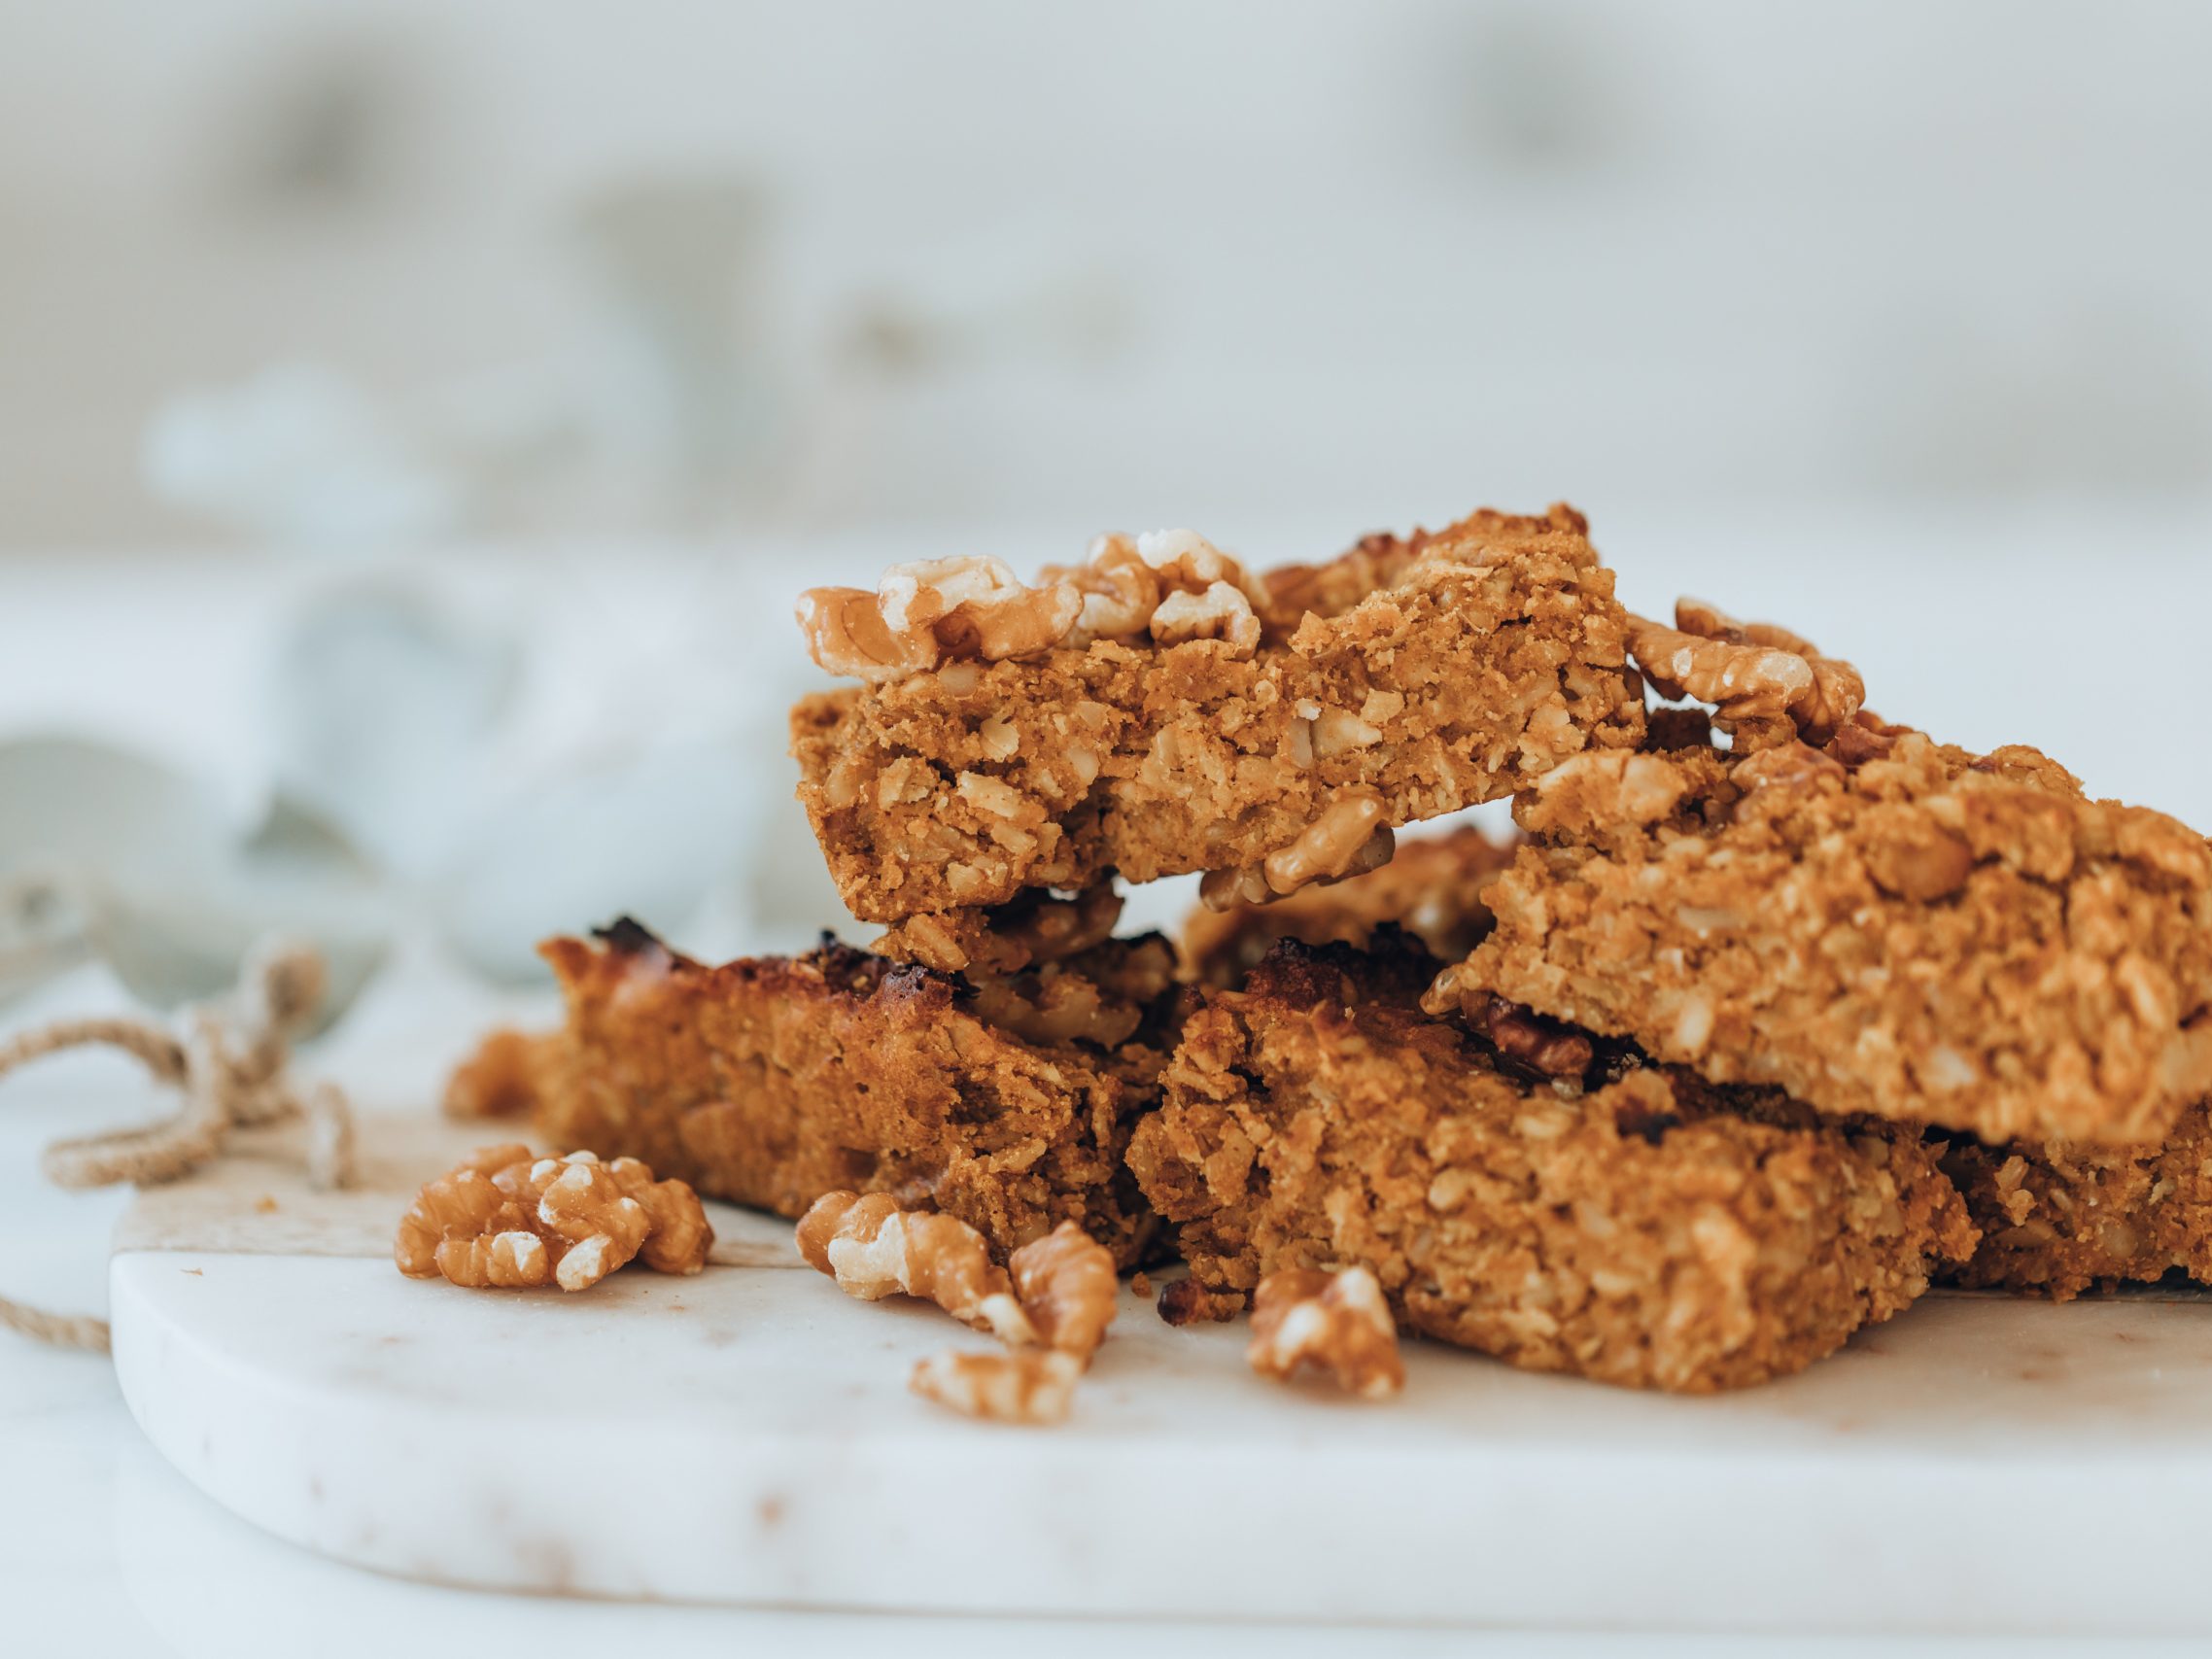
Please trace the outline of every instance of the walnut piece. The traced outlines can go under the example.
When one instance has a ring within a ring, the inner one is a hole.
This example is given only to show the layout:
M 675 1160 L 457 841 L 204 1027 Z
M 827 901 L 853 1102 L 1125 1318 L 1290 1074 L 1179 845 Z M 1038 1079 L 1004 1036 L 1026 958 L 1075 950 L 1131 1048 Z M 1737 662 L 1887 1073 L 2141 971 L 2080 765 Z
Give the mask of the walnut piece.
M 1101 639 L 1173 645 L 1195 639 L 1221 640 L 1234 656 L 1249 657 L 1260 642 L 1266 591 L 1240 564 L 1192 531 L 1173 530 L 1136 536 L 1105 536 L 1094 540 L 1083 567 L 1045 567 L 1034 586 L 1022 583 L 1002 561 L 978 555 L 914 562 L 889 568 L 875 592 L 831 586 L 802 593 L 796 613 L 812 658 L 831 672 L 880 683 L 930 672 L 957 660 L 993 662 L 1038 655 L 1058 645 L 1081 649 Z
M 1016 1345 L 1035 1343 L 1038 1333 L 1017 1297 L 1009 1274 L 992 1261 L 983 1235 L 960 1220 L 937 1212 L 903 1212 L 888 1193 L 858 1194 L 843 1190 L 822 1195 L 800 1220 L 795 1233 L 799 1250 L 809 1263 L 833 1278 L 848 1295 L 870 1301 L 900 1293 L 932 1301 L 955 1318 Z
M 896 565 L 885 572 L 875 595 L 849 588 L 818 588 L 801 595 L 797 615 L 813 661 L 831 672 L 873 681 L 896 680 L 960 659 L 994 661 L 1036 655 L 1059 643 L 1077 624 L 1084 597 L 1065 581 L 1035 588 L 1022 584 L 1001 561 L 974 555 Z
M 1764 789 L 1800 787 L 1826 779 L 1841 782 L 1848 774 L 1845 764 L 1828 753 L 1793 740 L 1754 753 L 1735 767 L 1731 779 L 1748 795 Z
M 1256 1288 L 1247 1361 L 1257 1372 L 1284 1381 L 1307 1365 L 1329 1372 L 1339 1387 L 1365 1400 L 1382 1400 L 1401 1392 L 1405 1378 L 1393 1317 L 1375 1275 L 1364 1266 L 1332 1272 L 1302 1268 L 1282 1269 L 1263 1277 Z
M 1163 647 L 1200 639 L 1222 640 L 1235 657 L 1249 657 L 1260 642 L 1266 590 L 1241 564 L 1192 530 L 1171 530 L 1139 536 L 1106 535 L 1092 541 L 1085 567 L 1046 567 L 1039 582 L 1066 584 L 1082 595 L 1081 614 L 1064 643 L 1081 648 L 1101 638 L 1135 642 L 1146 637 Z
M 395 1246 L 396 1264 L 409 1277 L 438 1277 L 468 1288 L 532 1288 L 553 1283 L 565 1291 L 584 1290 L 637 1258 L 662 1273 L 692 1274 L 703 1269 L 713 1236 L 696 1193 L 683 1181 L 655 1181 L 648 1167 L 632 1158 L 603 1163 L 588 1150 L 541 1159 L 520 1143 L 479 1149 L 449 1173 L 425 1185 L 400 1223 Z
M 1172 592 L 1161 599 L 1149 623 L 1153 639 L 1161 645 L 1173 645 L 1195 639 L 1214 639 L 1227 643 L 1234 657 L 1249 657 L 1259 645 L 1262 625 L 1246 597 L 1228 582 L 1215 581 L 1201 593 Z
M 1067 642 L 1080 648 L 1098 639 L 1130 639 L 1146 633 L 1163 591 L 1161 579 L 1138 551 L 1134 539 L 1123 534 L 1096 536 L 1089 548 L 1088 564 L 1078 567 L 1047 567 L 1040 571 L 1040 583 L 1065 582 L 1082 596 L 1078 621 Z
M 1341 790 L 1291 844 L 1267 855 L 1260 864 L 1209 872 L 1201 879 L 1200 901 L 1208 910 L 1220 912 L 1284 897 L 1306 886 L 1348 879 L 1387 865 L 1395 849 L 1395 834 L 1385 819 L 1387 809 L 1380 793 L 1362 785 Z
M 1053 1232 L 1015 1251 L 1008 1262 L 1018 1296 L 1039 1339 L 1046 1347 L 1074 1357 L 1086 1365 L 1100 1345 L 1117 1310 L 1119 1280 L 1111 1254 L 1071 1220 L 1061 1222 Z
M 1031 1349 L 985 1354 L 950 1350 L 917 1361 L 909 1378 L 911 1392 L 980 1420 L 1029 1426 L 1048 1426 L 1064 1421 L 1070 1410 L 1075 1385 L 1084 1371 L 1083 1361 L 1057 1349 Z
M 927 1298 L 972 1326 L 994 1332 L 1014 1351 L 983 1354 L 949 1350 L 917 1362 L 909 1379 L 912 1392 L 982 1420 L 1036 1425 L 1056 1423 L 1067 1417 L 1074 1389 L 1115 1315 L 1119 1285 L 1112 1256 L 1071 1220 L 1012 1253 L 1009 1271 L 995 1266 L 981 1234 L 957 1220 L 937 1213 L 901 1211 L 889 1195 L 833 1192 L 816 1201 L 798 1225 L 797 1243 L 805 1259 L 856 1297 L 873 1300 L 899 1292 Z
M 1469 1027 L 1489 1040 L 1502 1054 L 1550 1078 L 1580 1078 L 1586 1073 L 1594 1057 L 1593 1044 L 1586 1034 L 1491 992 L 1465 992 L 1461 1010 Z M 1450 987 L 1443 983 L 1456 972 L 1448 967 L 1437 979 L 1447 995 Z
M 1686 598 L 1677 602 L 1674 628 L 1637 616 L 1630 616 L 1630 651 L 1651 684 L 1669 699 L 1688 698 L 1715 706 L 1718 723 L 1735 735 L 1739 747 L 1761 748 L 1801 738 L 1818 745 L 1851 723 L 1865 701 L 1864 680 L 1849 663 L 1824 656 L 1807 639 L 1773 624 L 1743 624 L 1709 604 Z

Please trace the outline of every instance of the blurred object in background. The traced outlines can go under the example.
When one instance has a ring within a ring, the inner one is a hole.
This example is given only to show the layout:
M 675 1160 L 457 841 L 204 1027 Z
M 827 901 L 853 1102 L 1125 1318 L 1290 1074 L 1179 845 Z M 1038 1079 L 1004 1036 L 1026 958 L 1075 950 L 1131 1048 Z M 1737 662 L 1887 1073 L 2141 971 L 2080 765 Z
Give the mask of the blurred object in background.
M 278 778 L 292 790 L 351 831 L 386 868 L 420 881 L 443 858 L 446 820 L 480 811 L 499 721 L 512 707 L 522 646 L 510 630 L 472 626 L 449 605 L 439 605 L 424 587 L 387 579 L 335 586 L 306 600 L 281 641 L 268 691 Z
M 329 983 L 319 1018 L 325 1024 L 342 1013 L 383 958 L 393 926 L 373 871 L 343 838 L 282 795 L 263 802 L 255 820 L 241 822 L 209 787 L 146 758 L 97 744 L 62 740 L 0 742 L 0 1000 L 21 994 L 87 958 L 103 962 L 138 1000 L 165 1009 L 225 994 L 235 985 L 247 953 L 266 936 L 283 933 L 313 943 L 329 968 Z
M 835 0 L 802 9 L 756 0 L 117 0 L 91 7 L 0 1 L 0 732 L 91 731 L 233 801 L 296 803 L 366 866 L 391 916 L 501 979 L 535 973 L 535 938 L 632 910 L 694 950 L 794 945 L 842 920 L 791 798 L 782 711 L 813 677 L 789 621 L 792 593 L 916 557 L 984 551 L 1022 569 L 1075 556 L 1096 531 L 1192 523 L 1266 562 L 1327 555 L 1365 530 L 1573 498 L 1642 605 L 1725 575 L 1723 603 L 1798 624 L 1868 668 L 1880 709 L 1979 743 L 2046 740 L 2096 786 L 2200 812 L 2151 725 L 2092 721 L 2046 671 L 2091 624 L 2162 665 L 2187 618 L 2132 596 L 2178 592 L 2212 522 L 2212 101 L 2200 93 L 2212 8 L 1990 0 L 1778 8 L 1747 0 L 1132 0 L 1106 13 L 990 0 Z M 0 908 L 0 965 L 82 950 L 116 883 L 56 887 L 21 854 Z M 1940 567 L 1956 614 L 1926 617 L 1915 602 Z
M 0 535 L 20 545 L 239 534 L 528 534 L 1053 517 L 1084 532 L 1142 514 L 1190 522 L 1239 510 L 1443 515 L 1476 497 L 1642 508 L 1713 501 L 2206 491 L 2212 480 L 2212 220 L 2202 210 L 2212 114 L 2195 77 L 2212 47 L 2212 10 L 2161 3 L 2090 10 L 2053 0 L 1775 8 L 1751 0 L 1215 4 L 1135 0 L 1107 14 L 999 3 L 518 0 L 46 4 L 0 0 L 10 49 L 0 60 Z M 157 492 L 139 482 L 140 433 L 163 407 L 153 447 Z

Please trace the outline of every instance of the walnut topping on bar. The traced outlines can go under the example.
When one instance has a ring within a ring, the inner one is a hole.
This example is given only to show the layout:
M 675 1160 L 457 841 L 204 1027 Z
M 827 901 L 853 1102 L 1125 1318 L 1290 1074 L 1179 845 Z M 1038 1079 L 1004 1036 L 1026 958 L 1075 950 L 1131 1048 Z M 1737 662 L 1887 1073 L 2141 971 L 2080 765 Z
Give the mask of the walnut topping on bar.
M 1200 639 L 1223 641 L 1236 658 L 1249 657 L 1260 641 L 1266 590 L 1237 561 L 1190 529 L 1108 536 L 1096 538 L 1083 567 L 1045 567 L 1035 585 L 1024 584 L 999 559 L 964 556 L 893 565 L 873 593 L 843 587 L 812 588 L 802 595 L 796 610 L 811 657 L 831 673 L 881 683 L 933 671 L 959 660 L 992 662 L 1035 656 L 1061 644 L 1080 648 L 1098 639 L 1150 639 L 1163 647 Z
M 1849 663 L 1824 656 L 1805 638 L 1774 624 L 1739 622 L 1710 604 L 1687 598 L 1677 601 L 1673 629 L 1639 616 L 1629 617 L 1631 653 L 1654 687 L 1670 699 L 1689 698 L 1715 706 L 1719 722 L 1745 751 L 1803 739 L 1820 744 L 1852 722 L 1865 699 L 1864 680 Z

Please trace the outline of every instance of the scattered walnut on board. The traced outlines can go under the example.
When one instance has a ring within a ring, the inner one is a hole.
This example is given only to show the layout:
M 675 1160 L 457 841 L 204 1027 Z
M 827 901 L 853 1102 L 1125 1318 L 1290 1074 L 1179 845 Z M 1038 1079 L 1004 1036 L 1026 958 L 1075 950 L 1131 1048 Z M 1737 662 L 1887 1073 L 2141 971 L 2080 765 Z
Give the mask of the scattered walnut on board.
M 1393 1318 L 1376 1277 L 1364 1266 L 1332 1272 L 1300 1268 L 1279 1270 L 1261 1279 L 1255 1294 L 1247 1359 L 1254 1371 L 1285 1381 L 1304 1366 L 1327 1371 L 1342 1389 L 1367 1400 L 1387 1399 L 1401 1391 L 1405 1379 Z
M 1016 1296 L 1011 1276 L 992 1261 L 983 1235 L 965 1223 L 938 1212 L 903 1211 L 889 1194 L 832 1192 L 815 1200 L 797 1225 L 796 1241 L 803 1258 L 855 1298 L 875 1301 L 899 1293 L 931 1301 L 958 1320 L 1016 1344 L 1034 1343 L 1037 1333 Z
M 944 1352 L 918 1362 L 910 1376 L 911 1391 L 975 1418 L 1043 1426 L 1064 1420 L 1075 1387 L 1117 1311 L 1118 1282 L 1111 1254 L 1071 1221 L 1014 1252 L 1006 1269 L 991 1262 L 984 1237 L 967 1224 L 933 1212 L 903 1212 L 888 1194 L 837 1192 L 816 1200 L 797 1226 L 797 1243 L 803 1257 L 852 1296 L 871 1300 L 901 1293 L 930 1300 L 964 1322 L 1001 1336 L 1011 1352 Z
M 449 1173 L 426 1184 L 399 1223 L 395 1248 L 396 1264 L 410 1278 L 443 1278 L 468 1288 L 533 1288 L 552 1284 L 566 1291 L 584 1290 L 637 1258 L 662 1273 L 692 1274 L 704 1267 L 713 1235 L 697 1195 L 685 1182 L 654 1180 L 647 1166 L 630 1158 L 603 1163 L 588 1150 L 541 1159 L 520 1143 L 479 1149 Z
M 1039 1340 L 1045 1347 L 1071 1355 L 1086 1365 L 1101 1344 L 1118 1307 L 1119 1282 L 1111 1254 L 1071 1220 L 1061 1222 L 1051 1233 L 1014 1251 L 1009 1265 L 1018 1296 Z
M 1058 1350 L 1033 1348 L 1007 1352 L 945 1351 L 917 1361 L 910 1377 L 911 1392 L 980 1420 L 1026 1426 L 1051 1426 L 1065 1420 L 1071 1407 L 1075 1384 L 1084 1370 L 1083 1362 Z

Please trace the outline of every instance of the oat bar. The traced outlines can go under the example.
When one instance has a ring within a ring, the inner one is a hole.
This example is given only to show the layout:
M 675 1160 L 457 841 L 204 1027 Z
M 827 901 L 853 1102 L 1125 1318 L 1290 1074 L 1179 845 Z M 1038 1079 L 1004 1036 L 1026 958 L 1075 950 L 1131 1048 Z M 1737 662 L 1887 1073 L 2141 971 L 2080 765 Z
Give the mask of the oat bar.
M 1944 1168 L 1961 1192 L 1984 1238 L 1957 1277 L 1960 1284 L 2068 1300 L 2086 1291 L 2179 1275 L 2212 1285 L 2212 1107 L 2200 1100 L 2188 1107 L 2162 1142 L 2138 1148 L 2103 1148 L 2065 1143 L 2022 1143 L 1994 1147 L 1961 1140 L 1945 1153 Z
M 558 938 L 543 947 L 566 993 L 566 1024 L 531 1045 L 526 1089 L 540 1138 L 605 1157 L 632 1156 L 708 1194 L 796 1217 L 826 1191 L 886 1192 L 906 1207 L 932 1206 L 974 1226 L 1004 1254 L 1073 1219 L 1127 1266 L 1141 1255 L 1146 1214 L 1121 1159 L 1134 1119 L 1151 1104 L 1170 1038 L 1172 954 L 1159 939 L 1094 946 L 1089 963 L 1104 986 L 1086 1006 L 1120 1028 L 1113 1052 L 1074 1036 L 1035 1041 L 979 1014 L 976 989 L 961 979 L 833 944 L 802 956 L 702 965 L 674 952 L 636 924 L 621 924 L 592 942 Z M 1052 964 L 1054 982 L 1084 977 L 1085 958 Z M 997 984 L 1010 1001 L 1035 983 L 1016 975 Z M 507 1093 L 518 1091 L 512 1063 L 500 1070 Z
M 1625 620 L 1579 515 L 1562 506 L 1538 519 L 1483 512 L 1432 536 L 1368 541 L 1333 565 L 1279 570 L 1263 582 L 1190 533 L 1102 539 L 1089 565 L 1025 586 L 989 561 L 944 561 L 894 570 L 878 592 L 815 590 L 801 609 L 815 660 L 870 683 L 806 699 L 791 715 L 803 800 L 847 905 L 876 922 L 1008 902 L 1025 887 L 1083 888 L 1115 871 L 1130 881 L 1206 870 L 1223 901 L 1280 894 L 1370 867 L 1388 856 L 1392 828 L 1510 793 L 1585 748 L 1632 746 L 1642 734 L 1642 699 L 1625 661 Z
M 1860 715 L 1818 747 L 1792 740 L 1744 755 L 1701 746 L 1587 755 L 1553 772 L 1515 803 L 1529 845 L 1486 892 L 1496 919 L 1492 935 L 1437 982 L 1427 1006 L 1442 1012 L 1497 995 L 1599 1032 L 1632 1039 L 1655 1058 L 1693 1067 L 1714 1082 L 1774 1085 L 1824 1112 L 1939 1124 L 1995 1141 L 2052 1138 L 2107 1145 L 2157 1140 L 2186 1103 L 2212 1089 L 2212 853 L 2195 831 L 2157 812 L 2085 799 L 2071 776 L 2037 752 L 2015 746 L 1982 758 Z
M 1457 1021 L 1424 1017 L 1413 1001 L 1431 959 L 1285 944 L 1254 970 L 1244 990 L 1209 992 L 1165 1074 L 1162 1108 L 1140 1124 L 1128 1153 L 1147 1198 L 1179 1228 L 1181 1247 L 1203 1293 L 1239 1295 L 1281 1268 L 1363 1265 L 1375 1272 L 1404 1327 L 1538 1370 L 1569 1371 L 1615 1384 L 1698 1393 L 1743 1386 L 1797 1370 L 1919 1296 L 1937 1263 L 1965 1258 L 1974 1238 L 1957 1194 L 1915 1133 L 1824 1126 L 1772 1091 L 1727 1090 L 1585 1044 L 1586 1076 L 1546 1078 L 1504 1058 Z

